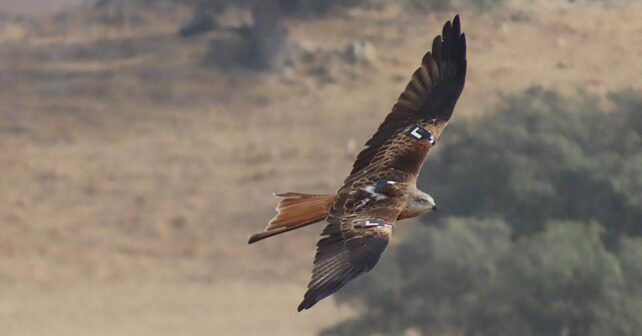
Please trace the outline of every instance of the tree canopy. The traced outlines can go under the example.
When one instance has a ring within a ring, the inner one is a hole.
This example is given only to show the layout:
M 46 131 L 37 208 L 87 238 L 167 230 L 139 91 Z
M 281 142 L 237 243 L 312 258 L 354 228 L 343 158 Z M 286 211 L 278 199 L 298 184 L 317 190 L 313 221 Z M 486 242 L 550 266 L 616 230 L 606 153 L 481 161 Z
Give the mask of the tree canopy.
M 440 215 L 423 217 L 424 224 L 390 250 L 371 273 L 339 293 L 338 302 L 359 306 L 361 314 L 324 331 L 323 335 L 402 335 L 410 330 L 427 335 L 512 335 L 541 336 L 642 335 L 642 327 L 642 188 L 642 95 L 629 90 L 611 94 L 607 104 L 583 92 L 570 97 L 543 88 L 532 88 L 518 95 L 504 97 L 496 112 L 480 119 L 453 122 L 424 172 L 422 188 L 434 196 L 440 206 Z

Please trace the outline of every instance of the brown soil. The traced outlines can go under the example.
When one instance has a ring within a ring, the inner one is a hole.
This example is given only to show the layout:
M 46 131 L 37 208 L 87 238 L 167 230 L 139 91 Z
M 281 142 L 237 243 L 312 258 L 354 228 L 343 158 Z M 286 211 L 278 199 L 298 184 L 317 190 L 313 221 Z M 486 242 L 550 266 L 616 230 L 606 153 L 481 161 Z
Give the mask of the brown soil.
M 6 335 L 309 335 L 353 313 L 327 299 L 309 312 L 298 314 L 295 309 L 304 292 L 320 227 L 312 227 L 248 247 L 247 235 L 262 229 L 273 213 L 273 192 L 294 191 L 328 193 L 336 189 L 349 170 L 356 153 L 349 143 L 362 144 L 384 117 L 436 33 L 451 13 L 411 14 L 390 7 L 384 10 L 353 10 L 344 15 L 312 21 L 294 20 L 287 22 L 294 40 L 313 49 L 342 50 L 352 40 L 367 40 L 375 46 L 379 60 L 373 65 L 340 65 L 334 82 L 325 82 L 312 72 L 288 71 L 280 74 L 224 73 L 200 65 L 209 38 L 177 39 L 176 28 L 190 13 L 186 10 L 145 13 L 133 24 L 93 24 L 84 18 L 95 14 L 71 11 L 66 19 L 46 17 L 28 25 L 21 23 L 5 24 L 0 30 L 0 170 L 0 326 Z M 481 15 L 470 9 L 461 12 L 469 43 L 469 77 L 454 120 L 486 113 L 498 101 L 497 92 L 513 93 L 535 84 L 573 93 L 578 88 L 601 95 L 623 87 L 641 88 L 642 60 L 642 5 L 605 6 L 544 2 L 514 5 Z

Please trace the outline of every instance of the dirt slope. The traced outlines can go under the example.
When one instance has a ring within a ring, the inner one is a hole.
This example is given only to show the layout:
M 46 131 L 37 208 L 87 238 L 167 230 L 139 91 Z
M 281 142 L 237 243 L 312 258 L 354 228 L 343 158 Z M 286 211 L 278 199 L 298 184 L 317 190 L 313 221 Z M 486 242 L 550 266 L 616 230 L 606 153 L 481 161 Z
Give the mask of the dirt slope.
M 190 14 L 183 9 L 131 15 L 138 19 L 124 25 L 96 24 L 86 19 L 96 13 L 71 12 L 66 18 L 41 18 L 35 23 L 5 25 L 0 32 L 0 169 L 0 285 L 0 326 L 11 335 L 137 335 L 141 334 L 308 335 L 350 314 L 350 308 L 336 307 L 330 299 L 309 312 L 297 314 L 295 309 L 304 292 L 319 226 L 249 247 L 245 244 L 248 234 L 261 229 L 273 212 L 272 192 L 297 191 L 327 193 L 336 189 L 347 173 L 356 153 L 352 144 L 362 145 L 386 114 L 437 31 L 453 13 L 409 14 L 393 7 L 383 10 L 354 10 L 340 16 L 312 21 L 294 19 L 288 22 L 293 39 L 307 48 L 342 51 L 351 40 L 366 40 L 373 44 L 379 57 L 374 65 L 338 66 L 333 82 L 321 81 L 318 75 L 293 70 L 278 74 L 224 73 L 200 66 L 209 37 L 181 40 L 174 36 L 177 25 Z M 554 87 L 570 93 L 579 88 L 602 95 L 611 90 L 631 86 L 639 89 L 642 67 L 641 5 L 610 6 L 544 3 L 518 5 L 477 16 L 471 9 L 461 11 L 469 42 L 469 78 L 457 111 L 457 119 L 480 115 L 497 101 L 497 92 L 515 92 L 532 85 Z

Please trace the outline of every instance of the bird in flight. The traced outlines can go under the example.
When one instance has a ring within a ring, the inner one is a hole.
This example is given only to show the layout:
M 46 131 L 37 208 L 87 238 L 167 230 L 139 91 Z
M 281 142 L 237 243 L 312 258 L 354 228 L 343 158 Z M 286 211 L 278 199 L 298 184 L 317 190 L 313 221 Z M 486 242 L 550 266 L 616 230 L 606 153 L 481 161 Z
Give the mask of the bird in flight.
M 465 35 L 461 33 L 459 15 L 452 21 L 445 22 L 441 35 L 434 37 L 431 50 L 426 53 L 419 68 L 414 72 L 410 81 L 381 125 L 359 154 L 349 175 L 335 195 L 321 195 L 290 192 L 276 195 L 281 197 L 276 209 L 278 213 L 268 224 L 264 231 L 250 236 L 249 244 L 263 239 L 325 220 L 328 224 L 322 232 L 322 237 L 318 242 L 311 280 L 298 310 L 309 309 L 319 301 L 334 293 L 351 280 L 373 268 L 388 244 L 396 221 L 407 218 L 412 218 L 437 209 L 434 199 L 416 187 L 417 178 L 424 161 L 430 151 L 434 147 L 453 113 L 455 105 L 464 87 L 467 65 Z

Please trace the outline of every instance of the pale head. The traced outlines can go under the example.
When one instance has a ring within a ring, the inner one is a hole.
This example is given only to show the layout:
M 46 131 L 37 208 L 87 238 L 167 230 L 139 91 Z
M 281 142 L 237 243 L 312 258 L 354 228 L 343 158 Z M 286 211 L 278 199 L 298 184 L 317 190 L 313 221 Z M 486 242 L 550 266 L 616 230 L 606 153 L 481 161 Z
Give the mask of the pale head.
M 405 218 L 416 217 L 434 210 L 436 211 L 437 207 L 435 202 L 433 198 L 428 194 L 422 191 L 415 188 L 410 188 L 407 193 L 408 197 L 408 201 L 406 207 L 402 213 L 401 217 Z

